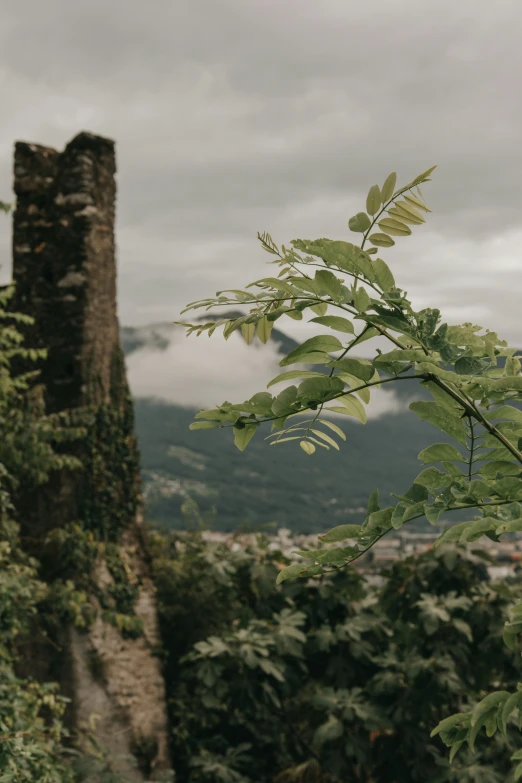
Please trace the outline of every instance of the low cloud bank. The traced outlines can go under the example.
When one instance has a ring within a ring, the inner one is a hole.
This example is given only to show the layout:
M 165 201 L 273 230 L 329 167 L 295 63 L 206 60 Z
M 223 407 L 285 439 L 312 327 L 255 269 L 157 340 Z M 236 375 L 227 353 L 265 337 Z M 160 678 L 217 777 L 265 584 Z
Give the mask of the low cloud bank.
M 168 346 L 163 350 L 145 345 L 127 356 L 127 371 L 133 396 L 141 398 L 154 397 L 174 404 L 192 408 L 213 408 L 226 400 L 233 402 L 246 400 L 254 394 L 265 389 L 268 382 L 283 370 L 279 366 L 281 355 L 275 342 L 271 340 L 265 345 L 256 340 L 248 346 L 240 335 L 235 333 L 226 342 L 218 333 L 209 339 L 206 335 L 186 337 L 179 327 L 165 326 L 154 330 L 168 341 Z M 374 389 L 367 411 L 369 418 L 377 418 L 389 413 L 399 413 L 405 409 L 405 403 L 392 390 Z M 284 383 L 270 389 L 283 390 Z

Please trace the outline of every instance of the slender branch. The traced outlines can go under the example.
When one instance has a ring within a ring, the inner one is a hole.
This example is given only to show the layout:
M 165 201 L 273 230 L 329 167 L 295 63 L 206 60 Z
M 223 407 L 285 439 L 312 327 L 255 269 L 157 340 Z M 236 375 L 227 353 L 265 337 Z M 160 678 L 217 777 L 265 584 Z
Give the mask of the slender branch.
M 475 442 L 474 423 L 472 418 L 468 415 L 468 422 L 470 430 L 470 437 L 469 460 L 469 467 L 468 478 L 471 483 L 472 477 L 472 472 L 474 452 Z
M 465 504 L 449 507 L 445 509 L 445 512 L 464 510 L 474 508 L 480 509 L 486 507 L 499 506 L 508 505 L 514 501 L 509 500 L 505 500 L 497 502 L 493 501 L 481 503 Z M 391 527 L 381 533 L 364 549 L 347 562 L 338 566 L 333 566 L 337 571 L 348 566 L 372 549 L 374 545 L 386 535 L 393 531 L 394 527 Z M 409 518 L 408 522 L 423 518 L 426 514 L 422 513 Z
M 502 443 L 509 452 L 522 464 L 522 452 L 519 450 L 481 413 L 473 402 L 467 398 L 464 392 L 457 393 L 447 385 L 448 384 L 433 373 L 427 373 L 428 379 L 442 389 L 464 408 L 465 414 L 474 418 L 491 434 Z M 398 347 L 404 350 L 404 346 L 385 329 L 376 324 L 372 324 L 381 334 L 389 339 Z
M 361 390 L 375 386 L 379 386 L 383 384 L 404 380 L 415 380 L 424 379 L 426 375 L 410 375 L 406 376 L 394 376 L 390 378 L 381 379 L 374 381 L 370 381 L 355 387 L 348 391 L 344 390 L 333 396 L 321 405 L 325 405 L 340 397 L 353 394 Z M 279 419 L 281 416 L 273 415 L 275 416 L 268 416 L 264 418 L 258 419 L 257 423 L 261 424 Z M 311 408 L 307 408 L 290 414 L 291 416 L 303 414 Z M 229 428 L 235 425 L 231 422 L 222 424 L 221 428 Z M 296 422 L 292 427 L 298 426 Z M 285 432 L 291 431 L 289 427 Z M 317 416 L 314 417 L 314 421 L 317 417 Z

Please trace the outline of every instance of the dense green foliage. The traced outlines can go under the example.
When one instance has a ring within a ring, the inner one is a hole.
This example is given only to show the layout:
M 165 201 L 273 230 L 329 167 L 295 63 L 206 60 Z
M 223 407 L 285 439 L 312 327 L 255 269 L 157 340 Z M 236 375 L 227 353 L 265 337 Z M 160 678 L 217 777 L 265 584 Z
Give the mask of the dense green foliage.
M 76 523 L 51 533 L 46 540 L 29 541 L 31 550 L 38 552 L 39 558 L 28 556 L 21 532 L 22 522 L 19 501 L 37 491 L 58 471 L 82 469 L 81 462 L 63 447 L 81 440 L 88 443 L 88 434 L 94 432 L 92 412 L 80 417 L 86 426 L 80 427 L 72 414 L 46 415 L 41 388 L 36 385 L 38 373 L 13 374 L 12 363 L 18 360 L 28 363 L 45 357 L 45 353 L 24 348 L 17 324 L 32 324 L 32 319 L 8 310 L 13 291 L 8 287 L 0 293 L 0 508 L 0 783 L 64 783 L 87 779 L 102 783 L 118 783 L 110 771 L 110 759 L 104 758 L 103 749 L 93 746 L 92 756 L 80 756 L 67 746 L 68 733 L 63 721 L 67 700 L 59 693 L 57 683 L 39 681 L 26 676 L 25 669 L 37 671 L 41 661 L 27 659 L 26 648 L 38 656 L 48 649 L 61 650 L 54 637 L 67 623 L 85 628 L 95 616 L 94 597 L 107 618 L 125 632 L 134 635 L 142 631 L 133 609 L 137 589 L 114 544 L 102 540 L 87 527 Z M 93 563 L 103 554 L 115 582 L 103 589 L 93 581 Z M 34 644 L 35 639 L 43 640 L 41 645 Z M 124 513 L 128 510 L 124 505 L 119 512 Z
M 522 531 L 522 412 L 517 405 L 522 399 L 522 365 L 515 351 L 495 333 L 468 322 L 454 327 L 442 322 L 440 310 L 427 308 L 417 312 L 385 262 L 376 256 L 379 250 L 396 244 L 392 236 L 405 237 L 424 222 L 428 209 L 419 185 L 428 181 L 433 168 L 396 190 L 396 174 L 389 174 L 382 187 L 372 185 L 366 200 L 366 209 L 348 220 L 349 229 L 362 237 L 359 245 L 326 239 L 291 241 L 291 247 L 279 249 L 267 232 L 258 238 L 280 269 L 278 276 L 259 279 L 244 290 L 232 289 L 190 304 L 186 309 L 252 305 L 249 312 L 238 318 L 185 325 L 189 332 L 212 334 L 222 324 L 225 338 L 238 328 L 249 343 L 256 335 L 265 344 L 276 321 L 284 316 L 299 319 L 312 313 L 311 321 L 329 330 L 304 341 L 279 363 L 288 369 L 270 381 L 267 388 L 298 379 L 275 396 L 265 390 L 240 403 L 224 402 L 219 408 L 199 412 L 192 429 L 232 428 L 235 444 L 242 452 L 264 423 L 270 423 L 273 431 L 267 436 L 273 445 L 298 443 L 307 456 L 319 448 L 339 450 L 347 435 L 327 416 L 330 410 L 364 421 L 372 387 L 390 383 L 419 384 L 431 394 L 431 401 L 420 399 L 410 404 L 410 410 L 452 439 L 455 445 L 439 441 L 422 450 L 418 458 L 426 466 L 406 492 L 398 486 L 392 505 L 381 508 L 377 489 L 371 494 L 361 523 L 340 525 L 321 537 L 322 541 L 351 543 L 327 552 L 320 550 L 303 554 L 304 562 L 292 564 L 278 575 L 279 582 L 290 578 L 319 576 L 352 563 L 389 532 L 421 517 L 433 524 L 450 512 L 473 508 L 475 518 L 450 527 L 439 540 L 472 543 L 485 535 L 495 540 L 505 533 Z M 473 710 L 462 711 L 439 724 L 434 731 L 451 749 L 452 758 L 466 741 L 471 751 L 483 727 L 489 737 L 506 732 L 506 721 L 522 708 L 522 684 L 513 692 L 498 690 L 487 695 Z M 513 607 L 513 617 L 504 634 L 506 644 L 515 650 L 522 627 L 522 603 Z M 391 351 L 376 347 L 372 361 L 350 357 L 353 347 L 376 338 Z M 512 757 L 517 761 L 516 779 L 522 777 L 522 749 Z M 321 366 L 327 371 L 309 370 L 305 366 Z
M 446 713 L 474 705 L 491 687 L 513 687 L 520 675 L 520 656 L 506 649 L 501 634 L 510 603 L 521 594 L 522 584 L 489 584 L 484 560 L 450 544 L 415 559 L 398 562 L 387 572 L 383 587 L 371 587 L 356 571 L 340 571 L 306 583 L 288 581 L 276 586 L 276 576 L 290 560 L 280 551 L 271 549 L 264 534 L 249 543 L 236 539 L 236 547 L 207 543 L 198 534 L 150 534 L 165 650 L 175 765 L 179 780 L 215 783 L 355 782 L 372 783 L 495 783 L 510 780 L 510 754 L 519 736 L 515 726 L 492 746 L 481 737 L 477 757 L 466 751 L 451 768 L 443 748 L 428 736 L 431 728 Z
M 58 417 L 45 416 L 41 407 L 41 400 L 35 388 L 30 391 L 31 376 L 12 377 L 11 364 L 14 358 L 33 359 L 42 355 L 22 348 L 20 335 L 16 328 L 17 322 L 29 322 L 25 317 L 8 312 L 8 304 L 13 291 L 5 288 L 0 294 L 0 429 L 2 433 L 0 449 L 0 780 L 4 783 L 56 783 L 70 779 L 70 772 L 64 763 L 62 741 L 66 734 L 61 720 L 65 704 L 53 684 L 41 684 L 18 676 L 15 667 L 18 652 L 34 627 L 37 613 L 47 595 L 47 586 L 39 579 L 37 562 L 26 555 L 20 545 L 19 530 L 13 498 L 21 482 L 35 486 L 44 482 L 52 471 L 67 465 L 75 467 L 74 461 L 56 454 L 52 442 L 65 434 Z

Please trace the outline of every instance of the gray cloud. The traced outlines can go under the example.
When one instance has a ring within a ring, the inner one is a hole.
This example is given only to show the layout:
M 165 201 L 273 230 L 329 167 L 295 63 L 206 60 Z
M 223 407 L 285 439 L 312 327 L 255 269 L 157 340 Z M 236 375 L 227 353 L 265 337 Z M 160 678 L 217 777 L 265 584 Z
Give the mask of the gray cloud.
M 186 338 L 179 328 L 166 326 L 155 331 L 169 341 L 168 349 L 160 350 L 146 346 L 130 354 L 127 358 L 127 371 L 132 392 L 135 397 L 153 397 L 187 407 L 207 409 L 216 407 L 225 401 L 240 402 L 249 398 L 259 391 L 264 389 L 269 381 L 283 371 L 278 365 L 281 357 L 272 341 L 263 346 L 257 339 L 248 346 L 239 334 L 232 334 L 227 342 L 218 338 L 210 339 L 205 335 Z M 367 411 L 368 418 L 377 418 L 387 413 L 397 412 L 406 409 L 406 402 L 399 400 L 393 391 L 374 389 Z M 271 393 L 276 394 L 296 381 L 276 385 L 270 389 Z
M 82 128 L 117 139 L 119 182 L 118 222 L 120 313 L 125 324 L 175 319 L 184 302 L 260 276 L 266 256 L 256 247 L 255 232 L 267 229 L 282 243 L 298 236 L 347 237 L 347 218 L 363 204 L 367 188 L 395 168 L 404 182 L 435 162 L 440 167 L 425 193 L 434 211 L 428 225 L 387 253 L 399 282 L 421 304 L 439 305 L 450 320 L 479 320 L 517 341 L 518 297 L 522 282 L 520 202 L 522 108 L 517 89 L 522 60 L 519 38 L 522 10 L 519 0 L 462 0 L 458 3 L 372 0 L 359 4 L 330 0 L 317 4 L 286 0 L 188 0 L 184 2 L 119 0 L 72 3 L 65 0 L 22 0 L 0 9 L 0 81 L 3 98 L 0 174 L 8 198 L 13 140 L 20 138 L 61 147 Z M 8 223 L 0 221 L 0 262 L 8 274 Z M 293 333 L 304 334 L 306 327 L 291 322 Z

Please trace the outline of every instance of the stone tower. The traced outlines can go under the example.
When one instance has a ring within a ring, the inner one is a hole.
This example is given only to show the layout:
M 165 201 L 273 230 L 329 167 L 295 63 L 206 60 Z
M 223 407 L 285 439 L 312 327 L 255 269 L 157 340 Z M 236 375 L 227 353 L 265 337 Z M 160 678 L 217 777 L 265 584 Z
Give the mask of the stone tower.
M 82 132 L 61 151 L 25 142 L 15 144 L 14 187 L 17 199 L 13 228 L 13 276 L 16 287 L 14 309 L 34 317 L 35 325 L 27 329 L 28 346 L 46 348 L 49 356 L 40 366 L 47 412 L 88 412 L 87 436 L 72 448 L 84 466 L 82 471 L 63 470 L 24 503 L 22 526 L 38 546 L 55 530 L 76 531 L 74 535 L 90 535 L 100 548 L 91 570 L 97 616 L 86 630 L 67 624 L 62 631 L 60 660 L 39 651 L 39 677 L 61 680 L 62 690 L 72 700 L 68 718 L 73 730 L 89 726 L 114 763 L 114 768 L 134 781 L 148 780 L 169 767 L 165 691 L 159 658 L 153 653 L 159 646 L 155 599 L 142 537 L 138 454 L 134 432 L 133 413 L 120 343 L 116 306 L 115 219 L 116 173 L 114 141 Z M 68 576 L 57 573 L 52 558 L 42 562 L 47 580 Z M 120 577 L 133 600 L 123 605 L 118 590 Z M 125 633 L 125 621 L 139 621 L 140 633 Z M 137 768 L 126 759 L 133 754 L 137 762 Z

